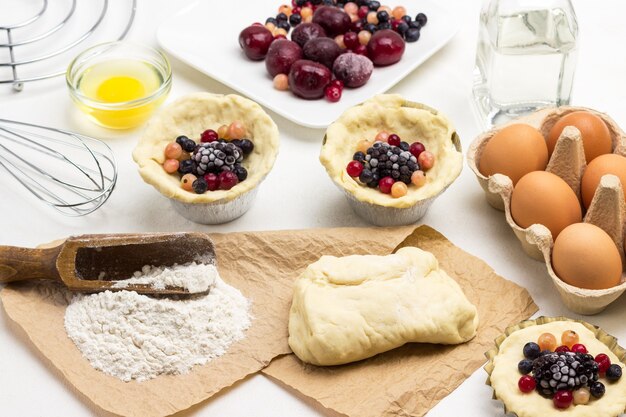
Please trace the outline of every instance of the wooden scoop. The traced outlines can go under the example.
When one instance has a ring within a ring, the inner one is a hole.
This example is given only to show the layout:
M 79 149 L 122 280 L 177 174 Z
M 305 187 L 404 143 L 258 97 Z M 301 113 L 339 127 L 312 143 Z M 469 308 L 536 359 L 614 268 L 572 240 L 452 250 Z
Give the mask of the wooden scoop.
M 109 235 L 86 235 L 69 238 L 59 246 L 49 248 L 35 249 L 6 246 L 0 246 L 0 284 L 33 279 L 49 279 L 63 282 L 71 291 L 90 292 L 125 290 L 148 294 L 190 294 L 186 289 L 179 287 L 167 287 L 163 289 L 156 289 L 146 284 L 129 284 L 122 288 L 113 288 L 116 283 L 132 277 L 135 271 L 140 271 L 144 265 L 167 266 L 192 262 L 211 263 L 215 261 L 214 245 L 207 235 L 199 233 L 177 233 L 175 234 L 131 234 Z

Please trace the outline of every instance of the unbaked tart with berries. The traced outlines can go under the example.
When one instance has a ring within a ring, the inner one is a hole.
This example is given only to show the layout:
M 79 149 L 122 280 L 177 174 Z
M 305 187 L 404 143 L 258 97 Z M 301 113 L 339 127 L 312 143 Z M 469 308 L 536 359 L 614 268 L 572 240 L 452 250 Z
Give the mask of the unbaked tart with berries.
M 626 408 L 626 378 L 622 378 L 626 351 L 617 345 L 617 340 L 600 329 L 587 323 L 563 318 L 550 318 L 542 317 L 536 320 L 526 321 L 507 329 L 505 334 L 496 339 L 496 348 L 486 353 L 490 360 L 485 367 L 490 376 L 488 382 L 494 390 L 494 397 L 502 401 L 507 411 L 521 417 L 544 417 L 557 416 L 580 417 L 614 417 L 623 413 Z

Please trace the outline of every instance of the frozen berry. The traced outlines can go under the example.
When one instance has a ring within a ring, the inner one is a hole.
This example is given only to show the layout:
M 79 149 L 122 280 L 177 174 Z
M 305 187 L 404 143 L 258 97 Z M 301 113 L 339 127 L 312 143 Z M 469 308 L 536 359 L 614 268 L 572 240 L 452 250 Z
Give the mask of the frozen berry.
M 601 374 L 607 371 L 611 364 L 610 358 L 605 354 L 598 354 L 595 358 L 595 362 L 597 362 L 598 366 L 598 370 Z
M 219 175 L 218 177 L 220 185 L 220 189 L 226 190 L 230 190 L 232 188 L 236 185 L 237 185 L 238 181 L 237 175 L 234 172 L 230 171 L 222 171 Z
M 193 152 L 194 148 L 195 150 L 196 145 L 195 141 L 191 140 L 192 139 L 187 139 L 182 145 L 183 150 L 187 152 Z
M 600 382 L 592 382 L 589 387 L 591 395 L 595 398 L 600 398 L 604 395 L 606 390 L 604 384 Z
M 393 186 L 395 182 L 393 178 L 389 176 L 382 178 L 379 181 L 378 185 L 381 192 L 386 194 L 390 194 L 391 192 L 392 186 Z
M 550 333 L 544 333 L 539 336 L 538 340 L 538 344 L 542 351 L 543 350 L 548 350 L 553 351 L 556 347 L 556 339 L 554 335 Z
M 561 391 L 557 391 L 553 398 L 553 402 L 556 407 L 562 409 L 566 409 L 572 404 L 573 400 L 573 395 L 571 391 L 563 390 L 559 390 Z
M 411 176 L 411 183 L 417 187 L 422 187 L 426 182 L 426 178 L 424 172 L 420 170 L 416 170 Z
M 344 41 L 344 36 L 342 35 L 337 35 L 334 39 L 335 43 L 343 50 L 347 49 L 345 44 Z
M 365 140 L 362 140 L 357 143 L 357 145 L 356 150 L 362 152 L 362 153 L 366 153 L 368 149 L 372 146 L 373 143 L 369 141 Z
M 535 389 L 536 385 L 536 380 L 532 377 L 527 375 L 523 375 L 519 380 L 518 382 L 518 386 L 521 392 L 527 393 L 531 392 Z
M 182 148 L 183 143 L 189 139 L 187 136 L 181 135 L 176 138 L 176 143 L 178 143 Z
M 289 73 L 289 85 L 292 92 L 298 96 L 305 99 L 317 99 L 325 96 L 325 88 L 331 80 L 331 71 L 325 66 L 316 62 L 308 60 L 299 60 L 293 64 Z
M 331 102 L 338 102 L 341 98 L 342 94 L 342 90 L 336 86 L 335 86 L 330 85 L 325 88 L 325 92 L 324 93 L 327 100 Z
M 240 165 L 236 165 L 233 170 L 237 177 L 239 182 L 243 181 L 247 178 L 248 174 L 247 169 Z
M 421 169 L 425 171 L 430 169 L 434 166 L 435 162 L 435 158 L 433 154 L 429 151 L 425 151 L 420 154 L 418 158 L 418 162 L 421 168 Z M 556 339 L 555 341 L 555 346 L 556 344 Z
M 285 91 L 289 89 L 288 78 L 289 77 L 285 74 L 278 74 L 274 77 L 273 82 L 274 87 L 278 90 Z
M 367 83 L 371 76 L 374 67 L 370 59 L 365 56 L 349 52 L 341 55 L 336 59 L 332 67 L 335 77 L 343 82 L 348 87 L 354 88 L 359 87 Z M 358 45 L 355 50 L 363 47 L 363 45 Z
M 565 345 L 561 345 L 555 349 L 555 352 L 560 353 L 570 352 L 570 348 L 569 347 Z
M 351 50 L 355 48 L 360 44 L 357 33 L 349 31 L 351 32 L 345 32 L 343 39 L 344 44 L 346 48 L 351 49 Z
M 194 164 L 192 160 L 189 159 L 187 160 L 180 161 L 179 165 L 178 172 L 183 175 L 188 174 L 192 172 L 194 167 Z
M 563 346 L 564 345 L 572 349 L 573 345 L 578 344 L 579 340 L 579 336 L 575 331 L 571 330 L 567 330 L 562 334 L 561 338 L 561 342 Z
M 585 345 L 579 343 L 575 343 L 577 344 L 572 345 L 571 350 L 572 352 L 577 353 L 588 353 L 587 349 L 586 349 Z
M 405 50 L 405 42 L 399 34 L 389 29 L 384 29 L 378 31 L 373 34 L 368 44 L 368 56 L 372 61 L 375 66 L 385 66 L 394 64 L 401 59 Z
M 238 145 L 245 155 L 246 155 L 250 154 L 253 150 L 254 148 L 254 144 L 251 140 L 247 139 L 242 139 L 239 143 L 239 145 Z
M 370 11 L 368 6 L 366 5 L 362 5 L 364 6 L 359 7 L 357 12 L 357 16 L 362 19 L 367 17 L 367 16 L 369 12 Z
M 388 145 L 396 146 L 400 146 L 401 140 L 399 136 L 395 134 L 390 134 L 387 141 L 390 144 Z
M 406 42 L 415 42 L 419 40 L 420 36 L 420 31 L 418 28 L 414 28 L 408 27 L 404 32 L 404 38 Z
M 184 190 L 188 191 L 192 191 L 193 189 L 193 185 L 194 181 L 198 178 L 195 175 L 191 174 L 185 174 L 181 179 L 181 186 Z
M 395 29 L 399 34 L 403 35 L 407 34 L 406 33 L 409 29 L 409 24 L 403 21 L 400 21 L 397 25 Z
M 540 354 L 541 350 L 540 346 L 536 343 L 532 342 L 529 342 L 524 345 L 523 350 L 523 354 L 525 358 L 532 360 L 536 359 Z
M 207 184 L 207 189 L 210 191 L 214 191 L 218 189 L 219 187 L 219 180 L 217 175 L 213 173 L 209 173 L 204 176 L 204 179 Z
M 367 46 L 372 35 L 368 30 L 361 30 L 358 34 L 358 38 L 361 45 Z
M 349 2 L 344 5 L 344 9 L 346 13 L 350 14 L 354 14 L 358 12 L 358 7 L 356 3 L 352 2 Z
M 343 81 L 336 79 L 333 79 L 329 85 L 334 86 L 342 90 L 344 89 L 344 85 Z
M 346 168 L 348 175 L 354 178 L 355 177 L 359 177 L 359 176 L 363 170 L 363 164 L 358 161 L 354 160 L 350 162 L 349 162 Z
M 408 191 L 408 188 L 406 184 L 401 181 L 397 181 L 392 185 L 391 189 L 391 193 L 392 197 L 397 198 L 398 198 L 402 197 L 406 195 Z
M 241 139 L 246 136 L 246 131 L 245 127 L 242 122 L 238 121 L 233 121 L 229 126 L 228 131 L 228 135 L 230 139 Z
M 205 181 L 203 177 L 200 177 L 195 180 L 192 184 L 193 191 L 197 194 L 202 194 L 206 192 L 208 188 L 207 182 Z
M 427 16 L 423 13 L 418 13 L 416 16 L 415 21 L 421 25 L 421 26 L 425 26 L 427 22 Z
M 360 55 L 361 56 L 367 57 L 367 49 L 366 45 L 359 45 L 353 50 L 354 54 Z
M 366 16 L 366 20 L 368 24 L 377 25 L 379 22 L 376 12 L 372 11 Z
M 163 168 L 167 173 L 172 174 L 178 171 L 180 163 L 177 159 L 167 159 L 163 164 Z
M 409 150 L 414 157 L 418 158 L 420 154 L 424 151 L 425 151 L 425 147 L 422 143 L 418 142 L 415 142 L 410 145 Z
M 524 375 L 528 374 L 532 371 L 533 367 L 533 361 L 528 359 L 522 359 L 518 364 L 518 369 L 520 373 Z
M 380 131 L 376 136 L 374 141 L 387 142 L 389 135 L 389 133 L 385 131 Z
M 588 403 L 590 398 L 590 392 L 588 388 L 583 387 L 578 389 L 573 392 L 573 401 L 575 405 L 584 405 Z
M 273 36 L 271 30 L 266 27 L 260 26 L 251 26 L 244 29 L 239 36 L 239 43 L 245 54 L 250 60 L 260 60 L 264 59 L 273 40 Z M 273 24 L 269 23 L 267 24 L 270 25 L 275 26 Z
M 313 23 L 308 22 L 299 25 L 295 28 L 291 34 L 291 40 L 295 42 L 301 46 L 299 47 L 304 47 L 309 40 L 322 37 L 326 37 L 326 34 L 324 30 L 320 25 Z M 303 8 L 301 12 L 302 19 L 306 18 L 306 13 L 305 9 L 312 10 L 307 8 Z
M 224 139 L 228 139 L 228 126 L 226 125 L 221 125 L 217 130 L 219 138 Z
M 209 129 L 204 131 L 201 135 L 201 142 L 204 143 L 209 143 L 214 141 L 218 139 L 218 135 L 217 132 L 211 129 Z
M 618 381 L 621 378 L 622 374 L 622 370 L 620 366 L 616 364 L 613 364 L 609 366 L 609 367 L 606 371 L 605 375 L 607 379 L 608 380 L 612 382 Z
M 406 15 L 406 11 L 405 7 L 401 6 L 398 6 L 393 9 L 391 14 L 394 19 L 398 20 L 402 19 L 402 17 Z
M 175 142 L 172 142 L 167 144 L 165 148 L 164 154 L 167 159 L 173 159 L 177 160 L 182 154 L 183 150 L 181 145 Z
M 390 17 L 388 12 L 384 10 L 377 12 L 377 17 L 379 22 L 385 22 L 389 21 L 389 17 Z
M 293 13 L 289 18 L 289 23 L 294 27 L 298 25 L 302 22 L 302 16 L 299 14 Z

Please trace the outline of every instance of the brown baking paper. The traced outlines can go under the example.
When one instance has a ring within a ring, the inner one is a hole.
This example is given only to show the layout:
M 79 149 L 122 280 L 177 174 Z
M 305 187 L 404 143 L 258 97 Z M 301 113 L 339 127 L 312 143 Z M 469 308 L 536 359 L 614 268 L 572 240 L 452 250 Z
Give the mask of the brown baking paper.
M 17 332 L 32 343 L 54 370 L 72 385 L 82 398 L 92 403 L 98 412 L 113 415 L 150 417 L 171 415 L 209 398 L 218 392 L 266 366 L 276 356 L 290 352 L 287 342 L 288 313 L 291 303 L 293 282 L 304 268 L 324 254 L 340 256 L 351 254 L 387 254 L 413 230 L 412 228 L 378 229 L 360 229 L 339 228 L 331 229 L 250 233 L 210 234 L 215 244 L 219 271 L 224 280 L 238 289 L 252 301 L 253 322 L 244 340 L 232 345 L 226 354 L 202 366 L 193 367 L 189 374 L 176 376 L 166 375 L 144 382 L 125 382 L 93 369 L 64 332 L 64 313 L 67 303 L 64 297 L 46 297 L 34 285 L 9 285 L 0 292 L 0 299 L 9 318 L 15 323 Z
M 315 399 L 322 407 L 350 417 L 423 416 L 443 398 L 449 394 L 485 362 L 483 353 L 493 345 L 494 338 L 503 332 L 507 326 L 529 317 L 537 311 L 537 307 L 525 289 L 499 276 L 483 261 L 461 250 L 432 228 L 421 226 L 397 247 L 415 246 L 433 253 L 437 258 L 441 267 L 460 284 L 469 300 L 478 308 L 480 323 L 477 336 L 470 342 L 455 346 L 447 346 L 427 344 L 408 344 L 402 347 L 353 364 L 331 367 L 319 367 L 303 364 L 292 354 L 276 359 L 262 372 L 305 396 Z

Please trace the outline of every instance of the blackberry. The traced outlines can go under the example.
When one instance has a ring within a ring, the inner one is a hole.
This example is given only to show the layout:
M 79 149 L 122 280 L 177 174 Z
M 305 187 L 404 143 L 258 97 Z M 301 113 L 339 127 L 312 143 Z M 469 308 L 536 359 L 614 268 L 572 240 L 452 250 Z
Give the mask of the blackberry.
M 572 391 L 584 386 L 590 385 L 598 380 L 598 367 L 592 355 L 569 352 L 559 353 L 551 352 L 540 356 L 534 360 L 532 373 L 537 383 L 537 389 L 541 394 L 551 398 L 557 391 L 564 390 L 568 390 Z
M 373 188 L 377 187 L 379 179 L 389 176 L 396 180 L 401 181 L 408 185 L 411 183 L 411 175 L 420 168 L 417 160 L 408 150 L 404 150 L 400 147 L 391 145 L 377 140 L 371 147 L 367 149 L 366 154 L 360 152 L 354 153 L 354 159 L 363 163 L 365 175 L 361 172 L 360 181 Z
M 192 159 L 195 163 L 195 167 L 194 174 L 201 177 L 207 173 L 213 173 L 217 174 L 223 171 L 232 171 L 237 163 L 240 163 L 243 159 L 243 153 L 242 149 L 231 143 L 212 142 L 201 144 L 192 155 Z

